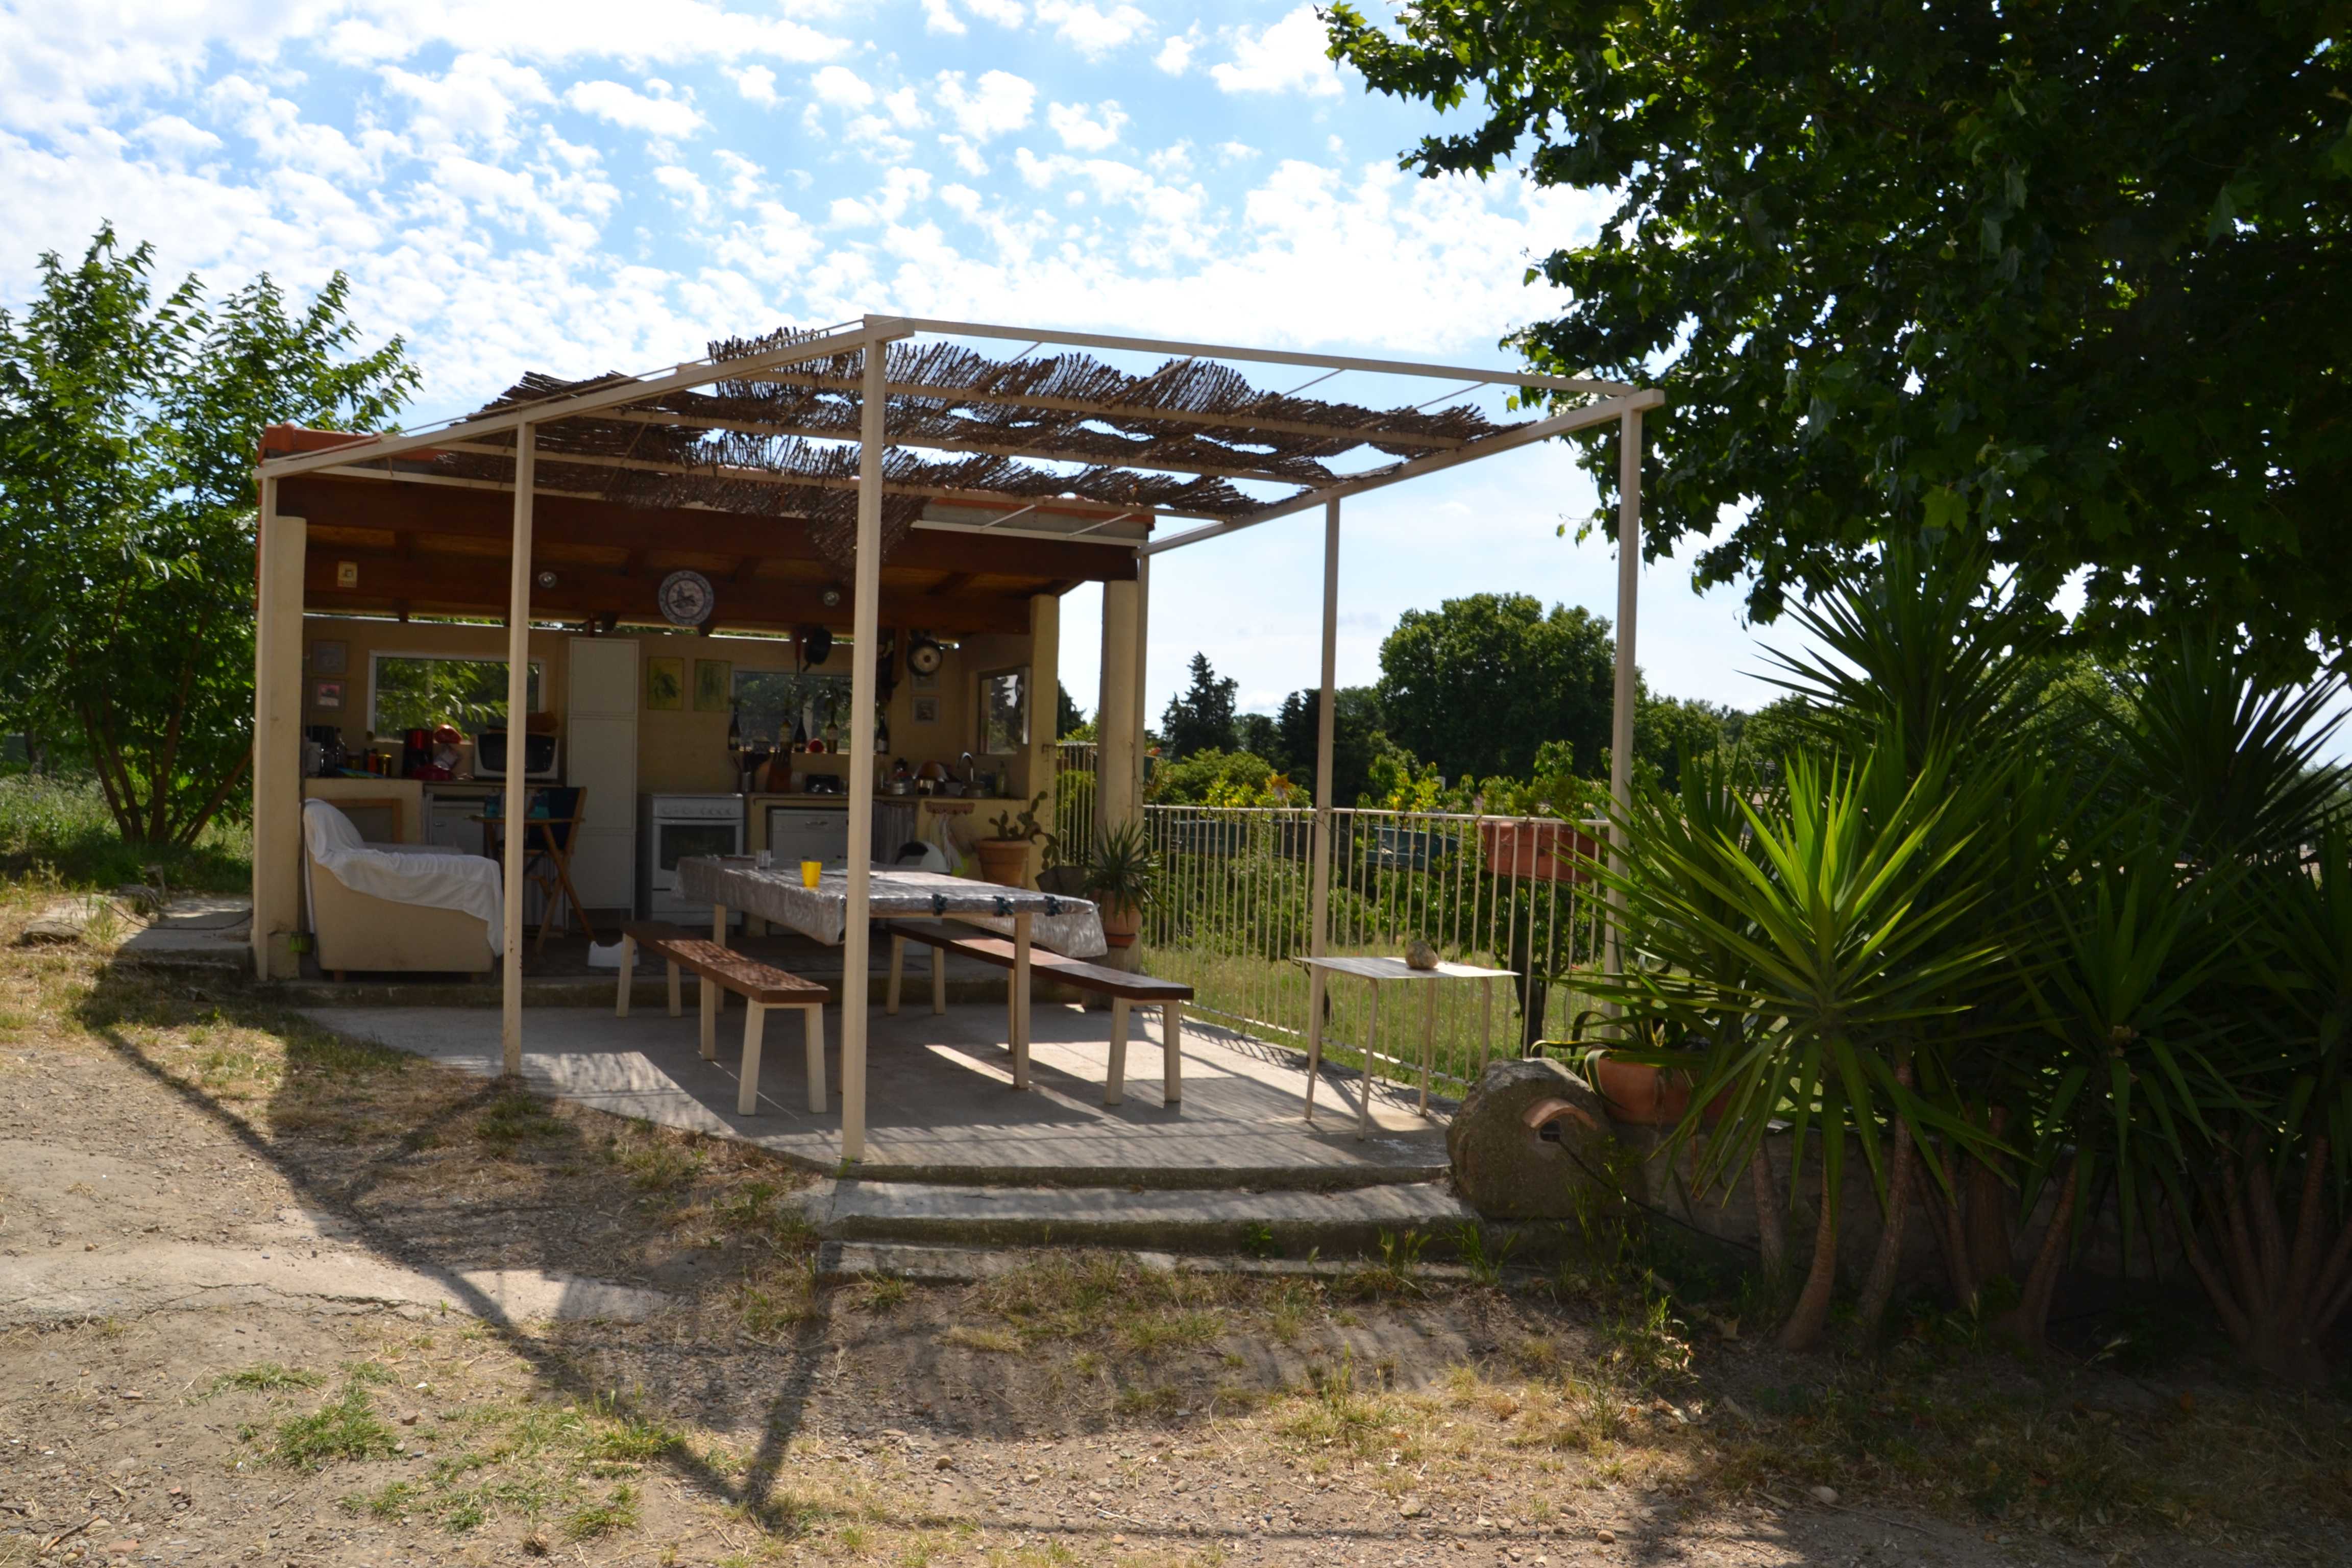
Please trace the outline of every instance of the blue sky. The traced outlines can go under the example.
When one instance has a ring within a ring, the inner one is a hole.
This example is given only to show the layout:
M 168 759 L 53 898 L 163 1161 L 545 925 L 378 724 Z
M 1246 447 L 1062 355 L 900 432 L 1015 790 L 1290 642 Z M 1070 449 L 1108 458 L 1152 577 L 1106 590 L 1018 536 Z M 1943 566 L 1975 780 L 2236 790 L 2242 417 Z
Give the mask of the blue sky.
M 879 310 L 1498 364 L 1497 337 L 1557 304 L 1521 281 L 1527 258 L 1590 232 L 1602 204 L 1590 195 L 1404 176 L 1394 156 L 1432 123 L 1426 109 L 1374 99 L 1327 60 L 1310 7 L 1289 4 L 1144 5 L 1134 0 L 673 0 L 658 6 L 610 0 L 47 0 L 0 6 L 0 200 L 16 217 L 0 267 L 0 303 L 23 300 L 40 248 L 78 252 L 102 216 L 158 246 L 166 273 L 194 268 L 222 287 L 265 269 L 306 289 L 343 268 L 369 331 L 405 334 L 427 377 L 416 420 L 463 410 L 531 367 L 565 374 L 646 368 L 698 355 L 708 340 Z M 1589 512 L 1593 494 L 1561 448 L 1511 455 L 1349 504 L 1344 555 L 1341 679 L 1372 679 L 1380 639 L 1401 611 L 1477 590 L 1518 590 L 1614 614 L 1611 552 L 1555 538 L 1555 524 Z M 1267 708 L 1316 677 L 1320 519 L 1307 515 L 1160 559 L 1154 584 L 1150 696 L 1155 716 L 1197 648 L 1239 679 L 1244 707 Z M 1647 572 L 1638 648 L 1654 689 L 1748 705 L 1769 697 L 1733 591 L 1695 596 L 1678 563 Z M 1063 674 L 1082 705 L 1094 706 L 1096 595 L 1070 596 Z M 1356 384 L 1345 395 L 1385 402 L 1402 388 Z

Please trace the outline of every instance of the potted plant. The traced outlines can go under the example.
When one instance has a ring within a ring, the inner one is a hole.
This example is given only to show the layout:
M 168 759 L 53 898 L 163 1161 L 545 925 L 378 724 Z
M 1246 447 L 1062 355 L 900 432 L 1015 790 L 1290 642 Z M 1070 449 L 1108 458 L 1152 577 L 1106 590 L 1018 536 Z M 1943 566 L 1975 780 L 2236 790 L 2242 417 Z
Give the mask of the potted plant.
M 1027 885 L 1028 846 L 1042 840 L 1049 855 L 1055 847 L 1055 837 L 1036 816 L 1047 799 L 1046 792 L 1040 792 L 1020 813 L 1000 812 L 990 824 L 991 836 L 980 838 L 975 845 L 984 880 L 1016 888 Z
M 1162 868 L 1160 858 L 1141 818 L 1132 818 L 1097 835 L 1083 860 L 1082 892 L 1097 904 L 1108 944 L 1116 950 L 1131 946 L 1139 935 L 1143 912 L 1159 902 Z

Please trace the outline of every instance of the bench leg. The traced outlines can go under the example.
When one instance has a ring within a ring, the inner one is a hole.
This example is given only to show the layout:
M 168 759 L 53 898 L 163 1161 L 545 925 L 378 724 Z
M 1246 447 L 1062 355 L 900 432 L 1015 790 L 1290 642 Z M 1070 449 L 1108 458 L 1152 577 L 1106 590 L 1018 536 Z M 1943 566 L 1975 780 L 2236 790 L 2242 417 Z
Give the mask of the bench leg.
M 1181 1098 L 1181 1063 L 1182 1006 L 1174 1003 L 1166 1003 L 1160 1008 L 1163 1037 L 1164 1103 L 1172 1108 L 1180 1104 Z
M 757 1086 L 767 1006 L 757 1000 L 747 1000 L 742 1058 L 738 1102 L 738 1115 L 748 1116 L 757 1113 Z
M 707 976 L 698 976 L 698 986 L 699 1015 L 699 1055 L 706 1060 L 716 1060 L 716 1024 L 720 987 Z
M 824 1034 L 822 1005 L 812 1005 L 803 1006 L 805 1051 L 809 1105 L 813 1113 L 823 1114 L 826 1110 L 826 1077 L 824 1057 Z
M 896 1016 L 899 1011 L 907 941 L 903 936 L 894 935 L 891 940 L 891 952 L 886 995 L 886 1016 Z
M 667 1016 L 677 1017 L 682 1016 L 681 982 L 681 973 L 679 965 L 674 960 L 666 963 L 667 999 Z
M 1112 1001 L 1110 1035 L 1106 1084 L 1103 1102 L 1107 1107 L 1122 1104 L 1126 1058 L 1129 1021 L 1129 1001 L 1123 997 L 1114 997 Z
M 942 949 L 934 946 L 930 951 L 931 1009 L 935 1016 L 943 1016 L 946 1012 L 946 971 L 947 952 Z
M 1318 966 L 1309 971 L 1307 1079 L 1304 1101 L 1304 1120 L 1311 1126 L 1314 1119 L 1314 1103 L 1322 1052 L 1323 1016 L 1328 972 Z
M 630 1012 L 635 949 L 635 939 L 625 931 L 621 940 L 620 969 L 616 993 L 615 1017 L 626 1018 Z
M 1015 957 L 1009 996 L 1013 1017 L 1013 1088 L 1024 1090 L 1030 1087 L 1029 1035 L 1028 1027 L 1030 1016 L 1032 915 L 1023 911 L 1013 916 Z

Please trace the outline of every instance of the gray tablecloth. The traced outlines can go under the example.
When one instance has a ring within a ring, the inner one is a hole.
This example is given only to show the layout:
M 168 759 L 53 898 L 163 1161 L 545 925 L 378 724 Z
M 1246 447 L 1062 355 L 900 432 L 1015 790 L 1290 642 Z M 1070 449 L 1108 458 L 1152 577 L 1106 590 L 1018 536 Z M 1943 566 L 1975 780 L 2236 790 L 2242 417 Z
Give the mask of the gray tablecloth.
M 1092 958 L 1107 952 L 1097 910 L 1090 901 L 930 872 L 877 867 L 870 872 L 869 910 L 876 919 L 922 919 L 952 916 L 987 916 L 979 923 L 1010 936 L 1014 914 L 1032 914 L 1032 941 L 1037 945 L 1071 957 Z M 803 887 L 797 866 L 764 870 L 706 857 L 682 858 L 677 865 L 678 892 L 693 901 L 721 905 L 784 925 L 827 944 L 838 944 L 845 935 L 847 904 L 847 871 L 837 868 L 826 870 L 814 889 Z

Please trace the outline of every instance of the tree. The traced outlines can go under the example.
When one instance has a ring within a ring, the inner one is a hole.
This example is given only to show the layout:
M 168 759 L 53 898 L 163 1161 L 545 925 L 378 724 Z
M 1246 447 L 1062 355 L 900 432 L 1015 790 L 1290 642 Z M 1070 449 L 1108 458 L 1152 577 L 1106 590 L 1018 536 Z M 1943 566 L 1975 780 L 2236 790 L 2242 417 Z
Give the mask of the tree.
M 1634 753 L 1637 761 L 1655 768 L 1667 790 L 1677 787 L 1681 758 L 1715 752 L 1721 744 L 1731 709 L 1696 699 L 1651 698 L 1645 693 L 1637 700 L 1634 721 Z
M 1239 747 L 1235 723 L 1236 679 L 1217 677 L 1204 653 L 1196 652 L 1190 664 L 1191 686 L 1183 695 L 1171 699 L 1162 715 L 1161 729 L 1165 749 L 1173 759 L 1211 749 L 1231 752 Z
M 1071 697 L 1066 689 L 1057 679 L 1056 736 L 1061 739 L 1073 739 L 1087 724 L 1086 714 Z
M 1404 156 L 1407 168 L 1485 176 L 1518 156 L 1537 184 L 1610 192 L 1615 211 L 1529 271 L 1564 291 L 1561 312 L 1515 335 L 1535 366 L 1655 382 L 1669 397 L 1643 458 L 1644 549 L 1654 559 L 1733 519 L 1697 563 L 1702 585 L 1752 575 L 1749 604 L 1759 620 L 1843 572 L 1876 535 L 1928 526 L 1983 541 L 2028 601 L 2045 605 L 2080 572 L 2087 602 L 2075 628 L 2110 648 L 2143 645 L 2191 609 L 2247 628 L 2269 667 L 2299 675 L 2352 633 L 2352 551 L 2342 499 L 2352 488 L 2352 319 L 2338 284 L 2352 269 L 2352 74 L 2340 9 L 2308 0 L 2188 0 L 2162 6 L 2065 0 L 2024 6 L 1604 5 L 1584 0 L 1423 0 L 1389 33 L 1343 2 L 1328 11 L 1332 54 L 1362 70 L 1371 89 L 1469 113 Z M 1615 426 L 1581 438 L 1605 516 L 1614 515 Z
M 1381 645 L 1379 700 L 1388 734 L 1449 779 L 1528 775 L 1543 742 L 1565 739 L 1580 763 L 1597 768 L 1609 742 L 1614 652 L 1607 623 L 1580 608 L 1555 605 L 1547 615 L 1539 600 L 1526 595 L 1481 594 L 1444 602 L 1437 612 L 1408 611 Z
M 209 307 L 194 275 L 158 300 L 151 285 L 152 247 L 123 252 L 107 226 L 71 268 L 54 251 L 41 256 L 39 290 L 21 319 L 0 310 L 0 707 L 11 729 L 79 735 L 121 833 L 132 843 L 188 845 L 234 796 L 251 757 L 255 465 L 262 427 L 286 420 L 328 428 L 383 428 L 419 380 L 399 339 L 360 353 L 341 273 L 299 310 L 267 274 Z
M 1335 689 L 1332 804 L 1344 806 L 1354 804 L 1369 788 L 1371 768 L 1381 741 L 1383 722 L 1377 690 L 1368 687 L 1347 687 Z M 1289 693 L 1275 718 L 1278 743 L 1272 758 L 1287 776 L 1300 784 L 1312 800 L 1318 770 L 1320 689 L 1307 689 Z

